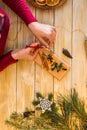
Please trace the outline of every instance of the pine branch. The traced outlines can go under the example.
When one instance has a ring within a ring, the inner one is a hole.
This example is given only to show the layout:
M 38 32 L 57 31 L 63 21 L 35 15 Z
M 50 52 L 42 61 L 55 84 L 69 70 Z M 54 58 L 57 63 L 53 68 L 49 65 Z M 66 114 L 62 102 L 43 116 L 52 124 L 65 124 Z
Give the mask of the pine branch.
M 37 91 L 36 96 L 37 98 L 41 98 L 39 97 L 43 98 L 42 94 L 38 92 Z
M 57 107 L 55 102 L 53 102 L 51 106 L 52 111 L 56 113 L 57 113 L 58 109 L 58 107 Z
M 48 100 L 52 101 L 53 98 L 53 94 L 51 93 L 49 94 L 48 95 Z
M 37 106 L 40 102 L 41 101 L 37 101 L 35 100 L 31 103 L 35 106 Z
M 13 127 L 17 129 L 24 130 L 31 130 L 25 126 L 23 126 L 20 124 L 15 123 L 11 121 L 6 120 L 5 123 L 8 125 Z
M 71 99 L 72 108 L 77 115 L 80 119 L 84 120 L 86 115 L 86 111 L 85 110 L 83 101 L 80 100 L 78 96 L 78 94 L 75 89 L 74 89 L 73 93 L 70 95 Z
M 29 111 L 28 107 L 25 112 L 21 114 L 22 113 L 13 112 L 10 117 L 10 119 L 5 121 L 6 125 L 7 123 L 8 125 L 21 130 L 39 130 L 37 129 L 44 130 L 77 130 L 87 130 L 87 113 L 86 113 L 83 101 L 80 100 L 78 96 L 78 93 L 74 90 L 70 95 L 64 96 L 61 95 L 59 96 L 58 97 L 57 103 L 53 102 L 51 105 L 51 111 L 47 110 L 43 113 L 40 114 L 39 117 L 33 118 L 31 117 L 35 117 L 32 115 L 36 112 L 32 111 Z M 36 106 L 40 103 L 39 98 L 39 97 L 43 98 L 43 96 L 39 93 L 37 93 L 37 100 L 33 101 L 33 105 Z M 51 94 L 48 95 L 48 100 L 52 101 L 53 95 Z M 31 122 L 35 120 L 35 125 Z

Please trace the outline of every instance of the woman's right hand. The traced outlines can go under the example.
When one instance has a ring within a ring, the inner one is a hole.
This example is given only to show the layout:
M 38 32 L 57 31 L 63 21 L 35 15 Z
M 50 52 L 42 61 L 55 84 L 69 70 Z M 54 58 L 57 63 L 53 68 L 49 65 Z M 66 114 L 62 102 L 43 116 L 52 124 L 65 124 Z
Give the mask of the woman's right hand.
M 39 49 L 40 48 L 34 48 L 29 47 L 21 49 L 17 49 L 13 51 L 12 50 L 11 56 L 12 54 L 13 59 L 17 60 L 22 59 L 30 60 L 34 60 L 38 53 Z M 35 46 L 39 45 L 37 44 L 39 43 L 33 43 L 30 45 Z
M 29 28 L 36 37 L 40 42 L 41 43 L 47 47 L 53 46 L 51 45 L 55 42 L 56 34 L 56 28 L 55 27 L 50 25 L 44 24 L 37 22 L 33 22 L 28 25 Z

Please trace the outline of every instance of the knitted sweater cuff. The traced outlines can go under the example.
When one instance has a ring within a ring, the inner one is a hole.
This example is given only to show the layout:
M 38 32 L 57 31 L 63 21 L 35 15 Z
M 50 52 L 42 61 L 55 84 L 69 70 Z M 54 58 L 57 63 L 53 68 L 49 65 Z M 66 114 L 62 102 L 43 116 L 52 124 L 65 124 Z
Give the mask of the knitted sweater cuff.
M 13 59 L 12 55 L 11 57 L 11 52 L 13 51 L 11 51 L 1 57 L 0 58 L 0 71 L 4 70 L 5 68 L 12 64 L 17 62 L 18 60 Z

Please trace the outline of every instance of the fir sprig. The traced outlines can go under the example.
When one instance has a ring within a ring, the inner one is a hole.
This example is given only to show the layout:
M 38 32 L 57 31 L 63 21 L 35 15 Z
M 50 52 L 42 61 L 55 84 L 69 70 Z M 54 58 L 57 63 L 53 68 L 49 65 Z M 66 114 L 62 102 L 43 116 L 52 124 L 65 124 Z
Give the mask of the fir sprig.
M 54 130 L 87 130 L 87 114 L 84 106 L 84 102 L 80 100 L 78 94 L 75 89 L 72 91 L 71 91 L 70 95 L 65 96 L 63 95 L 59 95 L 57 101 L 58 102 L 53 102 L 53 94 L 48 94 L 48 100 L 51 101 L 52 101 L 51 107 L 51 111 L 47 110 L 43 113 L 39 113 L 41 114 L 37 117 L 33 117 L 35 116 L 31 113 L 34 113 L 34 111 L 29 111 L 29 109 L 28 109 L 24 112 L 23 113 L 19 113 L 15 112 L 11 114 L 10 119 L 5 121 L 6 124 L 13 127 L 18 129 L 21 130 Z M 36 98 L 37 96 L 37 100 L 33 101 L 33 105 L 35 106 L 39 104 L 39 98 L 45 99 L 44 98 L 41 93 L 37 93 Z M 27 116 L 24 117 L 24 113 L 26 113 L 27 111 Z
M 53 98 L 53 94 L 51 93 L 49 94 L 48 95 L 48 100 L 52 101 Z
M 37 99 L 41 97 L 42 98 L 43 98 L 42 94 L 38 92 L 36 94 Z

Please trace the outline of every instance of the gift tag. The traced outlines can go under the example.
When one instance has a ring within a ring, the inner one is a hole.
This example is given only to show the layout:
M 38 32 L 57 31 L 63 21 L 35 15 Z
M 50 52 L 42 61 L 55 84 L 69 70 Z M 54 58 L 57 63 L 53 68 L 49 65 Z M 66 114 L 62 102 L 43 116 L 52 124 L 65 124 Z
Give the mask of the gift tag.
M 61 80 L 67 73 L 70 69 L 70 66 L 62 60 L 57 56 L 50 50 L 44 47 L 40 49 L 39 53 L 36 58 L 35 61 L 37 63 L 46 70 L 52 75 L 59 80 Z

